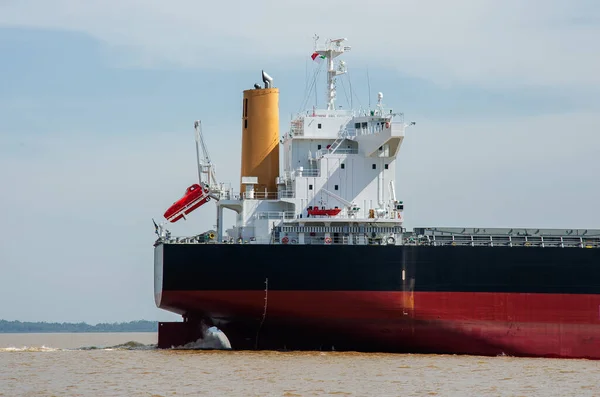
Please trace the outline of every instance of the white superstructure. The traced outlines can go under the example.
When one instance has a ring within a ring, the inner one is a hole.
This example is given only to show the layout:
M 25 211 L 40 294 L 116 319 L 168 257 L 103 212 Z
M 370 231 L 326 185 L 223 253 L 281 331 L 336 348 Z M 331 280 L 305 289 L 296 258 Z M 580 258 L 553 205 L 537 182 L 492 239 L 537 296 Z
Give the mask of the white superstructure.
M 383 103 L 383 94 L 379 93 L 376 108 L 358 111 L 335 109 L 337 75 L 346 73 L 346 63 L 335 60 L 351 48 L 344 45 L 345 39 L 335 39 L 316 47 L 312 57 L 327 68 L 326 108 L 307 111 L 292 120 L 288 131 L 280 136 L 278 126 L 277 89 L 273 89 L 273 79 L 263 71 L 264 88 L 255 83 L 254 90 L 244 91 L 243 136 L 250 144 L 246 153 L 242 144 L 242 169 L 244 169 L 244 152 L 248 169 L 256 170 L 262 176 L 241 174 L 242 192 L 236 193 L 219 182 L 202 135 L 201 122 L 195 122 L 199 183 L 188 187 L 185 195 L 165 212 L 165 219 L 175 222 L 210 200 L 215 200 L 217 205 L 217 230 L 188 237 L 173 237 L 163 224 L 155 226 L 158 242 L 191 244 L 204 243 L 377 245 L 490 246 L 563 247 L 600 248 L 600 232 L 596 230 L 523 229 L 426 227 L 407 232 L 403 227 L 403 202 L 396 197 L 395 180 L 396 159 L 403 141 L 406 128 L 416 123 L 404 123 L 403 115 L 386 108 Z M 223 213 L 226 209 L 236 211 L 236 224 L 226 231 L 223 226 Z M 275 164 L 282 152 L 282 167 L 270 167 L 271 161 Z
M 383 103 L 383 94 L 379 93 L 375 109 L 362 112 L 335 109 L 336 89 L 336 76 L 346 72 L 345 63 L 335 59 L 351 48 L 344 45 L 345 39 L 327 40 L 325 45 L 316 47 L 314 56 L 322 57 L 327 69 L 327 109 L 315 109 L 299 115 L 291 122 L 290 129 L 281 138 L 283 166 L 277 179 L 277 191 L 261 191 L 254 189 L 258 179 L 251 175 L 242 175 L 242 184 L 246 189 L 238 195 L 222 191 L 217 202 L 217 241 L 240 242 L 271 244 L 402 244 L 403 203 L 395 195 L 395 179 L 396 159 L 403 141 L 406 127 L 402 114 L 386 109 Z M 227 209 L 237 212 L 235 227 L 225 231 L 222 224 L 223 212 Z M 341 210 L 335 215 L 310 215 L 316 206 L 320 210 Z

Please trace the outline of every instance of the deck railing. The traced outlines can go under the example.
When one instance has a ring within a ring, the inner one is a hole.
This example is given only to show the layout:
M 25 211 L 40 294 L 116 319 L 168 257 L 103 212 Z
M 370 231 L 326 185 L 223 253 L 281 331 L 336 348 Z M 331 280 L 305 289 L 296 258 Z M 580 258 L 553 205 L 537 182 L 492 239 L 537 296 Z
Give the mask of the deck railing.
M 295 217 L 295 212 L 293 211 L 265 211 L 261 212 L 258 212 L 254 215 L 256 219 L 283 219 L 287 220 L 296 218 Z

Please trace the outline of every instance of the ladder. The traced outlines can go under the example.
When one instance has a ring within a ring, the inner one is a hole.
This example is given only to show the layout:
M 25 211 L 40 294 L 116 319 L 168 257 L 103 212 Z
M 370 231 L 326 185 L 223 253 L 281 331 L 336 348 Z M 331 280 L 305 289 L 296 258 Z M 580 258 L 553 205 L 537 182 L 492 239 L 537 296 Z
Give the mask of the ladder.
M 333 154 L 346 138 L 347 134 L 345 127 L 338 135 L 337 139 L 333 142 L 329 149 L 329 154 Z

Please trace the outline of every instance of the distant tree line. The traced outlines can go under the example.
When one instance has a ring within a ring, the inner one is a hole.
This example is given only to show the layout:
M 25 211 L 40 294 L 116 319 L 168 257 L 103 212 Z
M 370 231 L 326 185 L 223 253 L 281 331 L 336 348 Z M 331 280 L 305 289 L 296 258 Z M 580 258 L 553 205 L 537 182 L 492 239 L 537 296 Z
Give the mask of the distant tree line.
M 54 333 L 67 332 L 71 333 L 100 332 L 157 332 L 158 326 L 157 321 L 150 321 L 142 320 L 120 323 L 101 323 L 94 325 L 90 325 L 86 323 L 59 323 L 37 322 L 25 322 L 0 320 L 0 333 Z

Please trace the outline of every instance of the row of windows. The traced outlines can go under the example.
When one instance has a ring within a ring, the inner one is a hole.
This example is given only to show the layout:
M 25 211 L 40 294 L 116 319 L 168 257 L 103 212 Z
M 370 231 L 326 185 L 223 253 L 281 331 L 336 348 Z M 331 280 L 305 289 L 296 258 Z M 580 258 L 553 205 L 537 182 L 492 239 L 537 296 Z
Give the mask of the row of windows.
M 367 128 L 367 123 L 365 122 L 361 123 L 354 123 L 354 128 Z M 317 128 L 320 129 L 321 129 L 321 123 L 319 123 L 318 125 L 317 123 Z M 379 125 L 383 125 L 383 121 L 379 123 L 377 123 L 378 127 Z
M 354 124 L 355 129 L 365 128 L 365 130 L 368 126 L 368 124 L 367 122 L 364 122 L 360 123 L 355 123 L 355 126 Z M 385 124 L 384 121 L 383 121 L 375 123 L 378 126 L 382 126 Z M 318 130 L 322 128 L 322 124 L 318 122 L 317 126 Z
M 341 169 L 345 169 L 345 164 L 343 163 L 340 165 Z M 313 185 L 311 184 L 309 184 L 309 190 L 313 190 Z M 389 165 L 387 164 L 385 164 L 384 167 L 385 169 L 389 169 Z M 376 169 L 376 164 L 373 164 L 372 167 L 374 169 Z M 335 185 L 335 190 L 338 190 L 338 185 Z
M 334 190 L 339 190 L 339 185 L 334 185 Z M 313 185 L 311 184 L 309 184 L 309 190 L 313 190 Z M 341 166 L 342 169 L 344 169 L 345 164 L 342 163 Z M 385 169 L 388 169 L 388 164 L 386 164 L 384 165 Z M 373 164 L 373 169 L 376 169 L 376 164 Z
M 365 130 L 368 126 L 368 124 L 367 122 L 364 122 L 360 123 L 355 123 L 355 125 L 354 125 L 356 129 L 365 128 Z M 384 121 L 383 121 L 375 123 L 378 126 L 382 126 L 384 125 Z M 322 124 L 318 122 L 317 126 L 318 130 L 322 128 Z
M 341 169 L 345 169 L 345 163 L 341 163 L 340 166 Z M 384 169 L 389 169 L 389 164 L 384 164 Z M 376 169 L 376 164 L 372 164 L 372 169 Z
M 389 169 L 389 164 L 384 164 L 384 169 Z M 345 169 L 345 165 L 343 162 L 340 166 L 341 169 Z M 376 169 L 376 164 L 374 164 L 376 163 L 372 164 L 372 169 Z
M 339 185 L 334 185 L 334 190 L 339 190 Z M 309 190 L 313 190 L 313 185 L 311 184 L 309 184 Z
M 384 167 L 384 169 L 389 169 L 389 164 L 385 164 Z M 376 169 L 376 164 L 372 164 L 372 169 Z

